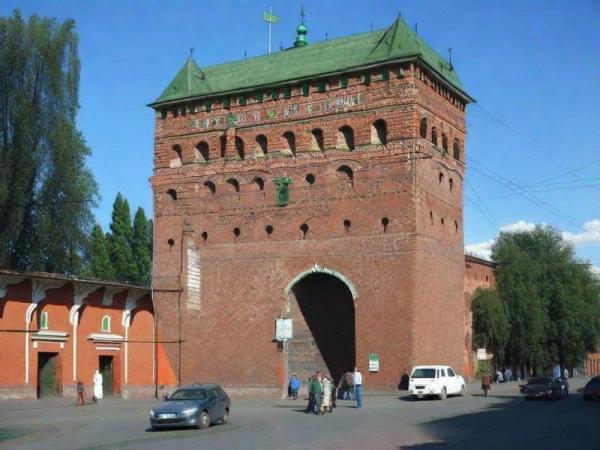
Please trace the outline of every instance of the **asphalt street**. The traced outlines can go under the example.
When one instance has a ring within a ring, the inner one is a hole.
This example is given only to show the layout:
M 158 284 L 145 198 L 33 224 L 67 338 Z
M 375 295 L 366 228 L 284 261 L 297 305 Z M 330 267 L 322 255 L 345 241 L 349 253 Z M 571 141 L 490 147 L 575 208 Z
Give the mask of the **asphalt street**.
M 322 416 L 307 415 L 303 412 L 306 402 L 301 400 L 233 399 L 230 423 L 226 425 L 215 425 L 206 430 L 195 429 L 156 431 L 149 430 L 148 411 L 157 401 L 153 399 L 134 400 L 108 399 L 97 405 L 75 407 L 69 398 L 0 402 L 0 447 L 12 449 L 110 449 L 114 448 L 175 449 L 183 448 L 224 449 L 470 449 L 502 450 L 523 449 L 539 450 L 600 449 L 600 402 L 584 402 L 576 391 L 586 380 L 576 379 L 571 382 L 571 395 L 567 400 L 526 402 L 518 393 L 517 383 L 495 385 L 491 397 L 484 398 L 476 385 L 471 385 L 466 397 L 452 397 L 444 401 L 434 400 L 413 401 L 397 393 L 367 393 L 364 409 L 356 409 L 351 401 L 339 401 L 339 406 L 333 413 Z

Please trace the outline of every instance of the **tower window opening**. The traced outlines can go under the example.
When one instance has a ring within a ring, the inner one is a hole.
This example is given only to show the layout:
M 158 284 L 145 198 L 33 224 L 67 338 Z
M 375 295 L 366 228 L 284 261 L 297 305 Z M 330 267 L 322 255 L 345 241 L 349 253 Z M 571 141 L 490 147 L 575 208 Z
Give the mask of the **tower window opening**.
M 208 144 L 204 141 L 201 141 L 196 147 L 196 160 L 199 161 L 209 161 L 209 148 Z
M 244 142 L 240 137 L 236 136 L 235 141 L 235 145 L 237 154 L 240 160 L 244 160 L 245 158 L 244 146 Z
M 166 192 L 170 199 L 173 201 L 177 200 L 177 194 L 176 190 L 172 189 L 170 189 Z
M 264 190 L 264 180 L 260 177 L 255 177 L 253 181 L 256 185 L 260 191 Z
M 167 244 L 168 242 L 169 247 L 171 248 L 173 247 L 175 243 L 173 239 L 168 239 Z
M 208 233 L 205 231 L 201 233 L 201 237 L 204 242 L 206 242 L 208 238 Z
M 290 131 L 283 133 L 283 136 L 286 142 L 287 148 L 293 155 L 296 155 L 296 142 L 294 133 Z
M 389 219 L 387 217 L 383 217 L 381 220 L 381 224 L 383 225 L 383 232 L 386 234 L 389 223 Z
M 266 234 L 270 237 L 272 234 L 274 230 L 273 226 L 271 225 L 267 225 L 265 228 L 265 230 Z
M 442 183 L 444 179 L 444 177 L 443 173 L 440 172 L 439 175 L 439 183 Z
M 422 118 L 420 122 L 420 134 L 421 138 L 427 138 L 427 134 L 428 128 L 427 120 L 426 118 Z
M 256 140 L 258 148 L 257 150 L 264 155 L 267 155 L 268 151 L 268 140 L 266 136 L 262 134 L 256 137 Z
M 225 158 L 226 155 L 227 139 L 226 135 L 222 135 L 219 137 L 220 149 L 220 156 L 221 158 Z
M 337 141 L 336 148 L 342 150 L 346 150 L 353 151 L 355 148 L 354 136 L 354 132 L 352 128 L 348 126 L 343 126 L 338 130 L 337 137 Z
M 443 148 L 447 153 L 448 149 L 448 138 L 446 134 L 444 132 L 442 135 L 442 146 Z
M 234 237 L 237 239 L 240 236 L 241 232 L 240 228 L 239 227 L 235 227 L 233 230 Z
M 387 127 L 385 121 L 381 119 L 379 119 L 372 124 L 371 131 L 371 144 L 378 144 L 387 145 Z
M 307 237 L 306 236 L 309 230 L 309 228 L 308 224 L 304 223 L 301 225 L 300 226 L 300 230 L 302 231 L 302 235 L 303 239 Z
M 315 150 L 324 151 L 324 140 L 323 131 L 320 129 L 313 129 L 311 133 L 312 139 L 312 150 Z
M 453 158 L 457 160 L 460 160 L 460 143 L 459 139 L 455 138 L 453 144 Z
M 313 174 L 309 173 L 310 174 L 307 174 L 305 178 L 306 182 L 310 185 L 314 184 L 316 180 L 315 176 Z
M 343 222 L 344 230 L 347 234 L 350 230 L 351 224 L 351 221 L 347 219 L 346 218 Z
M 207 181 L 203 183 L 203 187 L 204 186 L 207 188 L 211 195 L 214 195 L 216 191 L 216 187 L 214 183 L 210 181 Z
M 431 141 L 436 147 L 438 144 L 438 138 L 437 131 L 436 127 L 433 127 L 431 133 Z
M 449 178 L 449 189 L 452 193 L 453 189 L 453 179 L 451 178 Z
M 240 190 L 239 182 L 237 180 L 233 178 L 230 178 L 225 182 L 232 187 L 235 192 L 239 192 Z

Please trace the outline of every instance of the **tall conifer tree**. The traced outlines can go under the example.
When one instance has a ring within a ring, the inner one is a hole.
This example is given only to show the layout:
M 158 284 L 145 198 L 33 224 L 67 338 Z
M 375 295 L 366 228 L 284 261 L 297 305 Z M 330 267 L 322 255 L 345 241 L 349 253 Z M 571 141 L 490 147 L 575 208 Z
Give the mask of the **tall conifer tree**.
M 138 277 L 136 281 L 140 284 L 145 285 L 150 285 L 151 279 L 152 264 L 151 243 L 151 224 L 146 218 L 143 208 L 139 207 L 134 218 L 132 246 L 133 257 L 137 265 L 138 273 Z
M 112 220 L 110 225 L 111 233 L 109 240 L 109 245 L 110 253 L 115 271 L 115 276 L 117 280 L 122 281 L 137 282 L 139 275 L 137 265 L 134 259 L 131 246 L 133 234 L 129 204 L 127 200 L 118 193 L 113 205 Z
M 89 269 L 86 275 L 105 280 L 115 280 L 115 271 L 110 258 L 107 239 L 100 225 L 96 224 L 92 230 L 91 239 L 91 253 Z

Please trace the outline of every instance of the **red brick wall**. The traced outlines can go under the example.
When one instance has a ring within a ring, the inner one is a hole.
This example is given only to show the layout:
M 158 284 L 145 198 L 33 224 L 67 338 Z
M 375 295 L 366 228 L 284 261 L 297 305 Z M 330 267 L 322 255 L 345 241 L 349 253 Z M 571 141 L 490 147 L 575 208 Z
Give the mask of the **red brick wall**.
M 462 162 L 452 160 L 451 146 L 455 136 L 464 144 L 465 130 L 464 111 L 416 77 L 411 65 L 404 66 L 407 77 L 384 80 L 374 71 L 371 85 L 360 84 L 361 74 L 353 74 L 346 89 L 339 89 L 335 78 L 326 92 L 303 97 L 295 87 L 291 98 L 239 106 L 232 100 L 231 113 L 260 111 L 342 97 L 360 93 L 365 101 L 342 112 L 307 115 L 202 131 L 189 124 L 226 113 L 216 105 L 210 113 L 202 111 L 156 120 L 153 187 L 155 219 L 154 292 L 159 330 L 164 340 L 178 340 L 179 330 L 178 311 L 181 307 L 181 346 L 165 343 L 166 356 L 175 376 L 181 359 L 181 382 L 216 381 L 228 386 L 278 388 L 283 384 L 283 355 L 274 339 L 274 318 L 286 313 L 285 289 L 293 278 L 316 264 L 343 274 L 356 287 L 356 361 L 364 373 L 366 386 L 396 387 L 399 375 L 412 364 L 424 361 L 453 364 L 459 371 L 464 360 L 464 267 L 462 213 Z M 201 274 L 199 304 L 190 303 L 187 288 L 187 247 L 197 247 Z M 419 122 L 424 115 L 438 128 L 441 148 L 442 131 L 449 135 L 450 157 L 419 136 Z M 280 175 L 292 177 L 289 206 L 276 207 L 274 177 Z M 355 152 L 336 150 L 336 131 L 345 124 L 354 129 Z M 371 144 L 371 126 L 377 118 L 387 121 L 388 145 Z M 296 133 L 296 158 L 273 155 L 285 145 L 282 136 L 286 130 Z M 267 135 L 270 154 L 265 158 L 253 158 L 256 135 Z M 202 140 L 210 144 L 210 162 L 193 162 L 195 145 Z M 324 130 L 325 152 L 311 151 L 311 133 L 315 127 Z M 369 352 L 380 356 L 380 373 L 367 374 Z M 233 136 L 244 139 L 246 160 L 237 160 Z M 212 159 L 218 152 L 220 134 L 227 135 L 226 159 Z M 353 183 L 335 170 L 343 164 L 353 169 Z M 182 147 L 182 165 L 173 164 L 175 144 Z M 232 177 L 240 183 L 239 193 L 225 182 Z M 207 180 L 217 185 L 214 196 L 204 185 Z M 310 228 L 304 240 L 299 226 L 305 222 Z M 262 192 L 253 181 L 257 176 L 265 180 Z M 317 179 L 312 186 L 304 179 L 309 172 Z M 175 201 L 166 192 L 171 189 L 178 191 Z M 268 224 L 275 229 L 269 237 L 264 229 Z M 445 184 L 439 184 L 439 172 L 444 172 Z M 235 226 L 242 232 L 237 239 L 232 232 Z M 453 178 L 453 191 L 449 190 L 448 178 Z M 434 215 L 435 225 L 431 226 L 429 211 Z M 385 232 L 381 220 L 390 220 Z M 343 220 L 352 221 L 346 232 Z

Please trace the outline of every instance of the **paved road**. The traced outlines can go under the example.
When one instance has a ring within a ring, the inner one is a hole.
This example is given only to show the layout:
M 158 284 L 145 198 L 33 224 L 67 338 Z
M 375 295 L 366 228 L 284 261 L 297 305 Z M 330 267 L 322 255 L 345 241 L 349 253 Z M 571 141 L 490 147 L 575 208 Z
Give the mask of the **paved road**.
M 304 401 L 243 399 L 232 401 L 231 423 L 224 425 L 217 425 L 205 430 L 178 430 L 154 432 L 148 429 L 147 412 L 156 401 L 110 399 L 101 404 L 75 408 L 64 399 L 0 402 L 0 447 L 14 449 L 89 449 L 120 448 L 169 449 L 188 448 L 217 449 L 358 449 L 469 449 L 503 450 L 522 449 L 543 450 L 600 450 L 600 402 L 583 402 L 580 395 L 572 393 L 569 399 L 555 402 L 526 402 L 518 395 L 516 383 L 495 386 L 492 397 L 484 398 L 475 387 L 464 397 L 449 398 L 445 401 L 432 400 L 414 401 L 393 394 L 367 395 L 363 410 L 355 409 L 353 402 L 341 401 L 334 413 L 323 416 L 303 414 Z M 572 391 L 582 385 L 583 380 L 573 380 Z

